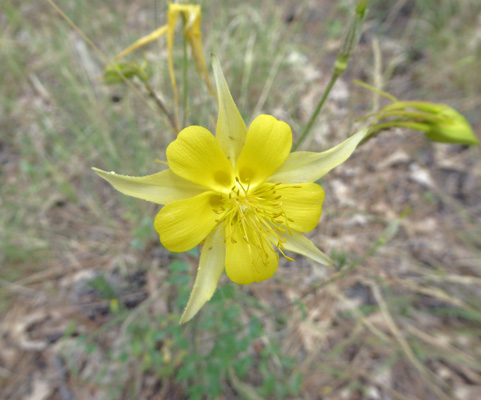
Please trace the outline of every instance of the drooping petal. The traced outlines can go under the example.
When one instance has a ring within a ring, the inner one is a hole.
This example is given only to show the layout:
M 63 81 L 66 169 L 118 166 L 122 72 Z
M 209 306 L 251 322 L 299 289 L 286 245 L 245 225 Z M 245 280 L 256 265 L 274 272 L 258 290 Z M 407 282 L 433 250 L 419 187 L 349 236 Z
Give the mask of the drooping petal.
M 263 235 L 258 233 L 247 227 L 246 231 L 249 244 L 244 238 L 244 233 L 238 228 L 233 235 L 234 242 L 228 237 L 226 243 L 226 258 L 225 262 L 226 272 L 229 278 L 234 282 L 240 284 L 248 284 L 263 281 L 271 277 L 277 269 L 279 256 L 273 248 L 270 242 L 266 240 L 261 244 L 258 243 L 259 238 L 256 234 Z
M 300 233 L 296 231 L 292 230 L 291 233 L 287 232 L 280 234 L 285 240 L 283 247 L 287 250 L 292 251 L 307 257 L 318 263 L 323 265 L 332 266 L 336 263 L 314 245 L 310 240 L 305 237 Z
M 270 182 L 295 183 L 310 182 L 315 182 L 331 170 L 341 164 L 348 159 L 358 145 L 368 134 L 368 128 L 364 128 L 340 144 L 322 153 L 308 152 L 297 152 L 291 153 L 285 162 L 269 179 Z
M 204 187 L 195 184 L 179 177 L 170 170 L 165 170 L 152 175 L 140 177 L 135 177 L 120 175 L 113 172 L 107 172 L 96 168 L 92 168 L 96 173 L 111 184 L 117 190 L 126 195 L 138 198 L 159 204 L 163 204 L 195 196 L 205 191 Z
M 213 192 L 205 192 L 194 197 L 169 203 L 158 213 L 155 219 L 154 225 L 162 243 L 168 250 L 176 252 L 182 252 L 190 250 L 201 242 L 214 228 L 218 222 L 217 220 L 219 216 L 214 210 L 220 206 L 220 195 Z
M 260 115 L 253 121 L 248 130 L 244 146 L 236 164 L 236 174 L 241 179 L 242 183 L 248 184 L 249 183 L 254 186 L 263 182 L 277 170 L 287 160 L 292 144 L 292 132 L 290 127 L 284 121 L 278 121 L 275 117 L 268 115 Z
M 216 138 L 233 167 L 235 164 L 244 144 L 247 130 L 246 126 L 234 102 L 223 74 L 217 57 L 213 54 L 212 62 L 217 91 L 219 110 L 216 132 Z
M 281 196 L 279 200 L 282 204 L 282 209 L 289 220 L 289 227 L 300 232 L 306 232 L 310 231 L 316 227 L 322 212 L 322 206 L 325 195 L 324 191 L 321 186 L 314 183 L 306 183 L 294 185 L 278 185 L 276 188 L 277 195 Z
M 207 69 L 205 62 L 202 43 L 201 20 L 201 6 L 199 5 L 186 4 L 184 14 L 187 15 L 186 19 L 187 19 L 184 31 L 190 45 L 195 65 L 199 76 L 203 78 L 211 94 L 214 95 L 214 93 Z
M 193 318 L 206 302 L 210 300 L 214 293 L 219 279 L 224 269 L 225 261 L 225 244 L 220 234 L 220 226 L 207 236 L 205 243 L 202 250 L 196 279 L 188 302 L 184 312 L 180 320 L 181 324 L 186 322 Z
M 146 45 L 161 37 L 162 35 L 166 34 L 169 26 L 165 25 L 155 30 L 139 39 L 134 43 L 121 52 L 116 56 L 116 59 L 120 59 L 124 57 L 137 49 Z
M 231 189 L 235 182 L 232 168 L 226 156 L 223 152 L 220 146 L 212 134 L 205 128 L 198 126 L 190 126 L 181 131 L 176 139 L 167 147 L 166 154 L 169 166 L 174 173 L 179 176 L 194 183 L 204 186 L 213 190 L 227 192 Z

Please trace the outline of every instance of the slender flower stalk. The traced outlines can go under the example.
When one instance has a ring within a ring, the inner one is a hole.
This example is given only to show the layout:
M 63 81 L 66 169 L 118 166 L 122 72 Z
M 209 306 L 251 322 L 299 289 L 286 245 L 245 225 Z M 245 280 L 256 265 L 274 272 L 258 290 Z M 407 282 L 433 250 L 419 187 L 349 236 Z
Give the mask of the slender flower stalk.
M 369 129 L 363 129 L 342 143 L 322 153 L 308 152 L 290 153 L 292 145 L 292 134 L 290 126 L 269 115 L 260 115 L 247 128 L 233 100 L 218 61 L 214 55 L 213 64 L 219 107 L 216 136 L 201 126 L 190 126 L 182 130 L 166 151 L 168 169 L 145 177 L 124 176 L 94 168 L 95 172 L 124 194 L 164 205 L 155 218 L 155 228 L 163 245 L 170 251 L 183 252 L 203 243 L 197 275 L 191 295 L 180 322 L 189 321 L 211 297 L 224 270 L 233 282 L 243 284 L 264 281 L 275 273 L 280 255 L 292 260 L 287 252 L 296 252 L 324 265 L 333 265 L 333 261 L 301 234 L 316 228 L 321 214 L 325 191 L 315 182 L 332 169 L 347 160 L 357 146 L 367 135 Z
M 173 131 L 176 135 L 178 132 L 178 128 L 173 115 L 169 111 L 164 103 L 161 99 L 155 92 L 148 82 L 150 75 L 147 69 L 148 65 L 146 62 L 139 64 L 135 62 L 127 62 L 120 61 L 110 64 L 105 68 L 103 76 L 103 82 L 108 85 L 120 83 L 135 79 L 142 84 L 144 88 L 159 110 L 166 115 Z
M 341 48 L 338 53 L 333 69 L 330 80 L 324 91 L 322 96 L 301 135 L 293 147 L 293 151 L 295 151 L 305 139 L 309 133 L 323 106 L 329 94 L 337 80 L 347 68 L 348 62 L 351 55 L 358 43 L 362 31 L 362 27 L 366 12 L 369 0 L 358 0 L 356 6 L 355 11 L 348 24 L 342 42 Z

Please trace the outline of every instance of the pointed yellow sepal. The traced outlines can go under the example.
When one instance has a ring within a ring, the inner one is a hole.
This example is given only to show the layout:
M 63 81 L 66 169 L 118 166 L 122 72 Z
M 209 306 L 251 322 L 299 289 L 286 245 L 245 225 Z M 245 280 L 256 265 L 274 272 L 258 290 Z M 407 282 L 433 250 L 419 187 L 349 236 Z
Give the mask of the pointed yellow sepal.
M 219 109 L 216 132 L 216 138 L 232 165 L 234 166 L 243 148 L 247 132 L 247 128 L 241 116 L 233 99 L 221 68 L 218 58 L 212 54 L 212 64 L 216 86 Z
M 139 39 L 116 56 L 116 59 L 120 59 L 123 58 L 132 52 L 154 41 L 162 36 L 167 33 L 168 28 L 167 24 L 161 27 L 146 35 Z

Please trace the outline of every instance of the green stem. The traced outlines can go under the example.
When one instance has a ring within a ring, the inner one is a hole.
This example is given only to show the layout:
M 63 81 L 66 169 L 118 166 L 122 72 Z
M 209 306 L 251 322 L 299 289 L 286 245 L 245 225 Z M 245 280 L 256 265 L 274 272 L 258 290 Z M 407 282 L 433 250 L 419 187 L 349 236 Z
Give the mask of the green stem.
M 321 99 L 316 108 L 304 130 L 302 134 L 294 145 L 291 151 L 295 151 L 305 139 L 310 131 L 327 98 L 334 84 L 338 78 L 342 74 L 334 70 L 330 80 L 323 94 Z
M 341 74 L 346 70 L 350 56 L 357 45 L 360 37 L 367 7 L 369 3 L 369 0 L 357 0 L 354 12 L 347 26 L 334 66 L 331 78 L 322 96 L 322 97 L 303 132 L 291 150 L 295 151 L 305 139 L 309 133 L 329 94 L 334 84 Z
M 163 102 L 157 95 L 152 88 L 147 82 L 142 81 L 146 90 L 147 90 L 148 94 L 154 101 L 156 105 L 167 117 L 170 123 L 172 129 L 175 134 L 179 133 L 178 132 L 177 127 L 174 116 L 167 110 L 167 108 Z

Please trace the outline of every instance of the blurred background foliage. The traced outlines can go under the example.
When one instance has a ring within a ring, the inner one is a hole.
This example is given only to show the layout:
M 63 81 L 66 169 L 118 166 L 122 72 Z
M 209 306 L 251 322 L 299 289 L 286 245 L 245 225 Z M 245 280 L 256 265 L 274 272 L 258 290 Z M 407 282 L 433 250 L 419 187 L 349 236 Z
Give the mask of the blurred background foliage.
M 172 255 L 162 248 L 151 223 L 159 207 L 118 194 L 89 170 L 93 166 L 129 175 L 146 175 L 159 169 L 154 159 L 165 159 L 165 147 L 174 138 L 167 122 L 140 85 L 136 91 L 125 85 L 104 86 L 100 77 L 105 66 L 95 51 L 46 1 L 3 0 L 0 15 L 0 179 L 0 311 L 3 316 L 0 339 L 0 397 L 7 399 L 297 399 L 472 399 L 481 397 L 480 332 L 481 251 L 480 164 L 479 148 L 433 144 L 414 132 L 391 131 L 363 146 L 350 161 L 322 180 L 326 193 L 325 212 L 311 239 L 338 261 L 338 271 L 324 269 L 305 260 L 283 261 L 274 279 L 243 288 L 223 279 L 213 299 L 191 324 L 176 325 L 193 282 L 199 251 Z M 304 149 L 323 150 L 352 134 L 356 118 L 379 108 L 381 100 L 350 83 L 359 78 L 400 98 L 448 103 L 467 117 L 479 139 L 481 126 L 481 3 L 476 0 L 399 0 L 391 2 L 371 0 L 363 34 L 346 74 L 337 83 Z M 324 0 L 243 2 L 202 0 L 205 55 L 213 52 L 219 57 L 236 103 L 247 123 L 262 111 L 288 122 L 298 136 L 323 92 L 354 2 Z M 109 59 L 139 38 L 165 23 L 167 3 L 163 1 L 87 1 L 58 0 L 57 5 Z M 150 84 L 169 107 L 172 95 L 168 73 L 166 44 L 164 38 L 129 56 L 129 60 L 149 64 Z M 217 105 L 189 64 L 186 123 L 214 128 Z M 179 87 L 182 92 L 182 40 L 179 34 L 174 55 Z M 324 283 L 344 270 L 350 271 L 328 286 Z

